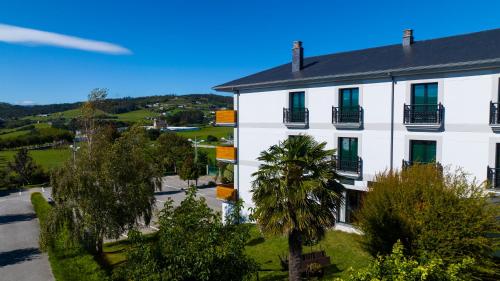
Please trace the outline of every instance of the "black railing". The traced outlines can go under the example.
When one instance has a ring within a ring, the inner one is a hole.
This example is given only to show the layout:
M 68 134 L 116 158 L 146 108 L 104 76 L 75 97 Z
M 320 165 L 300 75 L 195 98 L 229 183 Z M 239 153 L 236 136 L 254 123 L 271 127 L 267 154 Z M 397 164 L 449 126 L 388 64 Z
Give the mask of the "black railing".
M 344 172 L 354 173 L 358 175 L 361 175 L 362 169 L 362 161 L 361 157 L 340 157 L 336 155 L 334 157 L 335 166 L 337 171 Z
M 416 104 L 410 105 L 404 104 L 404 124 L 436 124 L 438 125 L 442 123 L 443 119 L 444 112 L 444 108 L 441 103 L 437 104 Z
M 402 168 L 404 169 L 408 168 L 413 165 L 425 165 L 434 164 L 437 169 L 441 171 L 443 170 L 443 166 L 438 162 L 425 162 L 409 160 L 404 160 L 403 158 L 402 163 Z
M 283 121 L 285 124 L 294 123 L 302 123 L 307 124 L 309 120 L 309 112 L 307 108 L 296 109 L 290 108 L 283 108 Z
M 489 123 L 491 125 L 499 125 L 500 123 L 499 107 L 499 103 L 496 103 L 490 102 L 490 106 Z
M 332 107 L 332 123 L 334 124 L 351 123 L 356 123 L 361 124 L 363 120 L 363 114 L 362 107 L 360 106 L 353 106 L 351 107 Z
M 500 169 L 498 168 L 492 168 L 488 166 L 487 169 L 487 179 L 489 183 L 491 188 L 500 188 L 500 177 L 496 176 L 500 173 Z

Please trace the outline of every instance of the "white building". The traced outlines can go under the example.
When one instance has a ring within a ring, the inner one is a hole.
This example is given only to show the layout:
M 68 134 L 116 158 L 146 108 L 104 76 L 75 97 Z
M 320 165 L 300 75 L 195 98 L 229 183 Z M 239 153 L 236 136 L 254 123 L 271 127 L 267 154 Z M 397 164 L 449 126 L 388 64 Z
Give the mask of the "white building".
M 219 197 L 229 200 L 237 197 L 244 200 L 246 207 L 253 206 L 250 192 L 253 173 L 259 168 L 259 153 L 291 135 L 307 134 L 337 150 L 337 171 L 344 176 L 346 202 L 339 214 L 339 226 L 352 222 L 352 211 L 358 207 L 361 198 L 376 173 L 393 168 L 399 169 L 414 162 L 438 162 L 445 166 L 462 167 L 480 181 L 491 180 L 490 188 L 500 187 L 500 182 L 495 176 L 500 167 L 500 134 L 496 134 L 500 121 L 498 112 L 500 67 L 500 29 L 422 41 L 414 41 L 412 30 L 404 30 L 402 43 L 393 45 L 335 54 L 303 58 L 302 42 L 295 42 L 292 51 L 292 62 L 214 87 L 218 91 L 233 92 L 235 113 L 232 122 L 216 120 L 225 125 L 234 124 L 235 146 L 233 156 L 222 153 L 218 160 L 235 162 L 235 175 L 234 190 L 218 190 Z

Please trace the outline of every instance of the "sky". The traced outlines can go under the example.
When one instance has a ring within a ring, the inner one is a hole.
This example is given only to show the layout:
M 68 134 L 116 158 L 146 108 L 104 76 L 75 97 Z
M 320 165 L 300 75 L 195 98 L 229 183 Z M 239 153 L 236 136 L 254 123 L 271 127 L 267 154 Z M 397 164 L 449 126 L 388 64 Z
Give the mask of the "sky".
M 171 94 L 212 93 L 213 86 L 291 61 L 292 41 L 303 40 L 305 57 L 400 43 L 403 29 L 414 28 L 415 41 L 497 28 L 500 28 L 500 1 L 441 1 L 437 0 L 401 1 L 322 1 L 232 0 L 96 1 L 92 0 L 54 1 L 0 0 L 0 102 L 26 105 L 71 102 L 85 100 L 92 88 L 108 88 L 110 98 Z

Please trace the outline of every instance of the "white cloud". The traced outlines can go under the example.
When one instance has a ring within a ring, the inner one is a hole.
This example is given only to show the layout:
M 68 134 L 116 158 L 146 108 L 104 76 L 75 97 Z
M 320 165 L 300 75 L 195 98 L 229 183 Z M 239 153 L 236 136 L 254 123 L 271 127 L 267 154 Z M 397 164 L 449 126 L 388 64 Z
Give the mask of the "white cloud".
M 8 25 L 0 24 L 0 41 L 9 43 L 18 44 L 41 45 L 46 45 L 87 51 L 118 55 L 133 53 L 128 49 L 119 45 L 107 42 L 93 40 L 44 31 Z

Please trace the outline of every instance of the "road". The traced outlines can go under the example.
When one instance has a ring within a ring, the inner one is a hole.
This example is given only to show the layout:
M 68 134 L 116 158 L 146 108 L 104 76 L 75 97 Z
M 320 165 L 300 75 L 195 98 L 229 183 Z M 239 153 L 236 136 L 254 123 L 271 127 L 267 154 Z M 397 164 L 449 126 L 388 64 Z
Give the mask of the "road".
M 18 192 L 0 192 L 0 280 L 5 281 L 45 281 L 54 280 L 46 253 L 41 253 L 38 246 L 39 230 L 39 224 L 34 212 L 30 199 L 31 192 L 39 191 L 37 188 L 31 190 L 22 192 L 20 196 Z
M 37 187 L 22 192 L 20 196 L 18 192 L 0 192 L 0 280 L 5 281 L 48 281 L 54 280 L 46 253 L 41 253 L 38 247 L 39 229 L 39 223 L 34 212 L 30 199 L 30 193 L 40 191 Z M 170 197 L 174 202 L 175 207 L 186 197 L 185 191 L 187 184 L 176 176 L 169 176 L 162 179 L 162 190 L 155 193 L 156 202 L 155 213 L 151 227 L 144 227 L 140 230 L 144 232 L 148 232 L 156 230 L 157 213 L 163 206 L 166 200 Z M 204 187 L 208 182 L 212 180 L 212 177 L 202 177 L 199 181 L 200 187 L 196 196 L 205 198 L 208 206 L 216 211 L 221 211 L 221 202 L 216 199 L 214 187 Z M 50 198 L 50 188 L 46 188 L 44 194 L 45 198 Z

